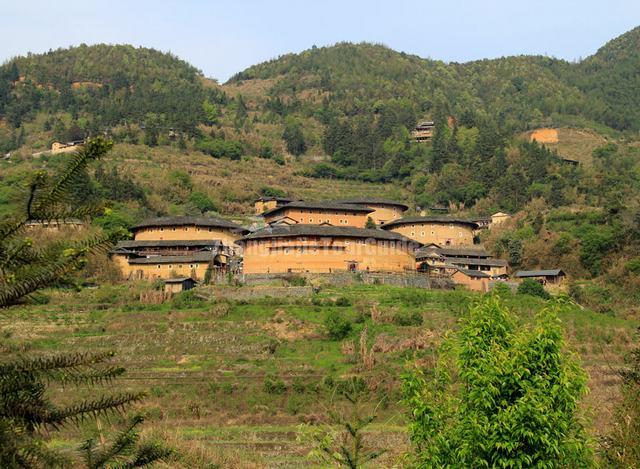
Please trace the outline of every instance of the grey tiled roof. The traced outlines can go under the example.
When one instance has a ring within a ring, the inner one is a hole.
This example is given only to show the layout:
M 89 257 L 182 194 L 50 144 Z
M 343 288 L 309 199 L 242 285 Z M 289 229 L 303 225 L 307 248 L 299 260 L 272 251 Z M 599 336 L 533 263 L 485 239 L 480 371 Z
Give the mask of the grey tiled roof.
M 294 225 L 283 225 L 271 226 L 245 236 L 242 241 L 258 239 L 281 237 L 306 236 L 335 237 L 369 238 L 376 239 L 406 242 L 419 246 L 420 244 L 397 233 L 384 231 L 379 229 L 370 229 L 321 225 L 317 225 L 296 224 Z
M 486 273 L 481 271 L 464 269 L 458 268 L 457 270 L 471 277 L 482 278 L 488 278 L 491 276 Z
M 211 252 L 204 252 L 200 253 L 196 253 L 182 256 L 155 256 L 139 258 L 132 258 L 127 261 L 131 264 L 166 264 L 198 262 L 207 262 L 212 261 L 214 257 Z
M 138 229 L 151 227 L 178 226 L 199 226 L 225 228 L 245 232 L 249 231 L 237 224 L 223 219 L 212 217 L 178 216 L 177 217 L 161 217 L 144 220 L 144 221 L 134 226 L 132 229 L 134 231 Z
M 498 259 L 485 259 L 463 258 L 447 258 L 446 261 L 450 263 L 455 265 L 462 264 L 468 265 L 489 266 L 508 266 L 508 262 L 506 260 Z
M 127 240 L 118 242 L 115 248 L 120 249 L 142 248 L 147 247 L 196 247 L 219 246 L 223 244 L 220 240 L 211 239 L 213 240 Z
M 527 277 L 551 276 L 564 275 L 564 272 L 560 269 L 549 269 L 545 270 L 540 270 L 520 271 L 516 272 L 515 277 L 520 277 L 518 278 Z
M 346 204 L 365 205 L 369 204 L 384 205 L 394 206 L 402 208 L 403 210 L 407 210 L 409 208 L 406 204 L 399 202 L 387 199 L 377 198 L 355 198 L 351 199 L 341 200 L 335 202 Z
M 317 201 L 315 202 L 296 201 L 280 206 L 267 211 L 262 214 L 264 216 L 272 215 L 279 212 L 290 208 L 309 209 L 331 210 L 342 211 L 354 211 L 368 213 L 372 212 L 375 210 L 359 205 L 349 204 L 334 202 Z
M 463 224 L 470 225 L 473 229 L 478 227 L 477 223 L 467 219 L 449 217 L 439 216 L 429 216 L 427 217 L 407 217 L 391 221 L 383 225 L 383 229 L 388 229 L 391 227 L 403 225 L 408 224 L 425 223 L 429 223 L 433 222 L 438 223 L 446 223 Z

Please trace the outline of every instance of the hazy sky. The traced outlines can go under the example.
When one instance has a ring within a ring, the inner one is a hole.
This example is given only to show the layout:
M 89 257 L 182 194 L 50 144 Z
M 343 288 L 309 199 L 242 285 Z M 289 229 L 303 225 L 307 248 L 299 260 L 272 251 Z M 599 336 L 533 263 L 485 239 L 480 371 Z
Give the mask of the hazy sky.
M 640 24 L 640 0 L 540 0 L 535 2 L 512 0 L 406 0 L 384 1 L 317 0 L 313 1 L 275 0 L 210 1 L 198 0 L 171 1 L 165 0 L 81 0 L 0 0 L 2 16 L 0 31 L 0 62 L 18 55 L 84 43 L 130 43 L 172 52 L 202 70 L 206 75 L 223 81 L 248 66 L 288 52 L 297 52 L 315 45 L 328 45 L 340 41 L 365 41 L 382 43 L 394 49 L 430 58 L 461 62 L 473 59 L 519 54 L 543 54 L 572 60 L 592 54 L 607 41 Z

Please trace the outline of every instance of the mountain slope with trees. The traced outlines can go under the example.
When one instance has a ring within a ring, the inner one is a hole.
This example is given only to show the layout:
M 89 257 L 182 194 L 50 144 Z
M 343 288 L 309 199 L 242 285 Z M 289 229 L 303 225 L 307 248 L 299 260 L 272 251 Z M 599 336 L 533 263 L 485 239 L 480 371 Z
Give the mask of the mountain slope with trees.
M 9 205 L 16 197 L 23 168 L 37 169 L 56 164 L 57 158 L 31 159 L 31 153 L 48 149 L 52 142 L 74 140 L 105 132 L 115 141 L 114 158 L 96 171 L 94 185 L 85 187 L 82 198 L 98 191 L 108 199 L 112 211 L 103 225 L 127 226 L 141 216 L 219 211 L 228 215 L 249 214 L 251 198 L 264 194 L 312 197 L 348 191 L 357 196 L 382 191 L 400 196 L 417 212 L 437 206 L 465 215 L 483 215 L 500 209 L 516 214 L 516 225 L 484 241 L 517 268 L 557 264 L 579 278 L 608 275 L 632 287 L 640 271 L 635 263 L 640 241 L 637 226 L 640 210 L 640 147 L 637 143 L 640 126 L 638 77 L 640 32 L 638 27 L 603 46 L 597 53 L 577 63 L 540 56 L 520 56 L 461 63 L 447 63 L 398 52 L 381 45 L 341 43 L 287 55 L 246 69 L 221 86 L 203 77 L 197 69 L 172 55 L 134 46 L 82 46 L 13 58 L 0 67 L 0 151 L 12 154 L 0 177 L 0 200 Z M 570 130 L 575 139 L 569 157 L 581 161 L 577 166 L 566 161 L 565 146 L 550 148 L 521 137 L 528 131 L 543 126 Z M 423 119 L 435 120 L 435 137 L 427 144 L 413 143 L 409 131 Z M 588 130 L 590 144 L 580 145 L 580 129 Z M 232 186 L 250 174 L 251 181 L 241 188 Z

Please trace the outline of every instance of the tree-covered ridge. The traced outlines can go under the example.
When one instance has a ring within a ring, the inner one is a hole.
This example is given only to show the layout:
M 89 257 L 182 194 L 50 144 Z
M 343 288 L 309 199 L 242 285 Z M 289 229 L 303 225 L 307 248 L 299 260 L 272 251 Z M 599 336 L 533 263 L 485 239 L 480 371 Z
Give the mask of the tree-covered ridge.
M 127 45 L 114 45 L 100 44 L 90 46 L 83 44 L 77 47 L 53 50 L 43 54 L 30 54 L 24 57 L 18 57 L 7 64 L 15 63 L 21 75 L 42 85 L 51 84 L 58 88 L 72 82 L 91 82 L 111 85 L 117 88 L 122 87 L 125 83 L 132 84 L 140 80 L 154 79 L 164 84 L 180 80 L 195 82 L 202 72 L 171 53 L 164 53 L 154 49 Z
M 378 101 L 391 99 L 406 100 L 417 115 L 432 114 L 434 105 L 438 100 L 446 102 L 453 114 L 471 110 L 494 117 L 511 128 L 518 129 L 561 123 L 581 123 L 592 121 L 620 130 L 640 128 L 640 117 L 625 117 L 626 111 L 619 106 L 627 93 L 638 95 L 637 75 L 628 77 L 630 71 L 640 64 L 634 30 L 613 41 L 594 55 L 578 63 L 540 56 L 521 56 L 475 61 L 461 64 L 425 59 L 392 50 L 382 45 L 341 43 L 334 46 L 309 49 L 299 54 L 290 54 L 249 68 L 231 78 L 230 84 L 255 79 L 279 78 L 268 93 L 272 99 L 282 99 L 290 103 L 299 99 L 305 89 L 328 93 L 324 97 L 330 108 L 348 116 L 371 112 Z M 605 80 L 591 69 L 606 59 L 614 68 L 614 78 Z
M 599 121 L 612 128 L 640 130 L 640 75 L 638 71 L 640 67 L 640 26 L 632 30 L 610 41 L 591 56 L 579 63 L 570 79 L 579 88 L 584 91 L 587 97 L 587 107 L 591 113 L 600 115 Z
M 18 128 L 23 121 L 32 119 L 39 110 L 49 113 L 68 112 L 75 117 L 87 117 L 91 122 L 89 130 L 96 131 L 99 127 L 112 126 L 127 121 L 142 123 L 150 120 L 150 125 L 175 127 L 186 130 L 191 129 L 204 119 L 202 104 L 206 97 L 219 95 L 215 89 L 204 90 L 200 71 L 174 55 L 147 48 L 138 48 L 128 45 L 109 45 L 101 44 L 92 46 L 85 45 L 14 58 L 0 67 L 0 114 L 6 117 L 9 123 Z

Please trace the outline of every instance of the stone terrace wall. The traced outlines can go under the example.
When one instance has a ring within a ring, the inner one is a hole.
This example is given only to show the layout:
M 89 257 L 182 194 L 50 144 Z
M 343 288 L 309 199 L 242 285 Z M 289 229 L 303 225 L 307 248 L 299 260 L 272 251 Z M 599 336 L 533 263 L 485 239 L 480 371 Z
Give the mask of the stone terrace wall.
M 317 285 L 326 284 L 338 286 L 343 285 L 351 285 L 356 283 L 373 284 L 380 284 L 409 287 L 431 289 L 453 289 L 455 285 L 449 278 L 434 278 L 423 274 L 413 273 L 400 274 L 394 273 L 348 272 L 339 272 L 337 273 L 315 274 L 311 273 L 281 274 L 244 274 L 238 279 L 247 285 L 269 285 L 279 284 L 283 285 L 289 282 L 287 279 L 303 277 L 312 284 Z
M 230 287 L 206 287 L 198 289 L 198 293 L 212 299 L 226 299 L 238 301 L 269 297 L 276 298 L 283 298 L 290 297 L 301 298 L 313 296 L 313 288 L 310 286 L 284 286 L 258 285 L 256 286 Z

